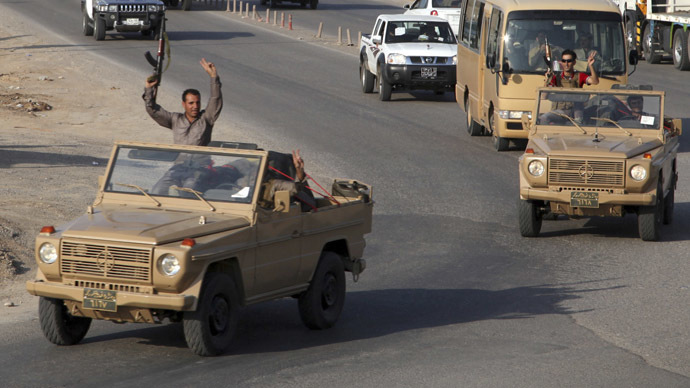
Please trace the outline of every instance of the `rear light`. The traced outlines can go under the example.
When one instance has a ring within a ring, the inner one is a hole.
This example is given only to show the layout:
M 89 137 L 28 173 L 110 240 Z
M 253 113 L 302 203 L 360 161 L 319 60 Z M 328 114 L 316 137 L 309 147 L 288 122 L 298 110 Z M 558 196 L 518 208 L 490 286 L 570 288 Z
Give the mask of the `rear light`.
M 55 233 L 55 228 L 52 226 L 44 226 L 39 233 L 49 235 Z
M 438 12 L 436 10 L 432 10 L 430 14 L 434 16 L 438 16 Z

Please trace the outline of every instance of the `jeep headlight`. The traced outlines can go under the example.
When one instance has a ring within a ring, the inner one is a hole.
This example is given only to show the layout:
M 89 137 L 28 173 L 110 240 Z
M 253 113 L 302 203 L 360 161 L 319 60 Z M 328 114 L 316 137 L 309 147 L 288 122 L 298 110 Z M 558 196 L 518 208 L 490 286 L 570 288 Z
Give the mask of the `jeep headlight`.
M 161 273 L 167 276 L 174 276 L 180 271 L 181 267 L 180 263 L 178 259 L 175 255 L 171 254 L 165 254 L 159 258 L 158 263 L 158 268 Z
M 47 264 L 52 264 L 57 260 L 58 256 L 57 250 L 55 246 L 51 243 L 43 243 L 39 249 L 39 257 L 41 261 Z
M 393 53 L 388 55 L 387 59 L 387 63 L 392 64 L 405 64 L 406 62 L 406 56 L 401 54 L 400 54 Z
M 148 11 L 151 12 L 157 12 L 159 9 L 157 5 L 149 5 L 148 7 Z
M 118 10 L 118 5 L 109 5 L 108 7 L 108 11 L 111 12 L 117 12 Z
M 528 170 L 530 174 L 536 177 L 540 177 L 544 173 L 545 167 L 544 169 L 544 164 L 539 160 L 532 160 L 528 165 Z
M 647 177 L 647 172 L 646 168 L 641 165 L 636 165 L 631 168 L 630 173 L 631 178 L 636 181 L 642 181 L 646 179 Z

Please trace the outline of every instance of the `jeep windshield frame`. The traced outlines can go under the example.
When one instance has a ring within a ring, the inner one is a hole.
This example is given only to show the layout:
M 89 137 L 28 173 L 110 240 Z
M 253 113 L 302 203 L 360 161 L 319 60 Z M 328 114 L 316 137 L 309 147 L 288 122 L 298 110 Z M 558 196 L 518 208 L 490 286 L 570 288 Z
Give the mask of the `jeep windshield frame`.
M 245 204 L 252 204 L 257 191 L 263 159 L 262 155 L 248 152 L 234 152 L 224 149 L 209 147 L 193 147 L 198 149 L 171 148 L 167 149 L 143 147 L 129 144 L 116 146 L 103 187 L 103 193 L 129 194 L 154 198 L 179 198 L 199 202 L 199 198 L 189 190 L 179 190 L 174 187 L 186 188 L 199 192 L 205 201 Z
M 570 131 L 581 133 L 577 127 L 584 129 L 589 135 L 597 131 L 611 135 L 618 134 L 624 136 L 657 136 L 664 130 L 663 121 L 663 113 L 664 93 L 659 91 L 648 91 L 642 92 L 630 90 L 594 90 L 551 88 L 540 88 L 539 92 L 534 120 L 539 132 L 559 132 Z M 564 116 L 569 116 L 567 121 Z

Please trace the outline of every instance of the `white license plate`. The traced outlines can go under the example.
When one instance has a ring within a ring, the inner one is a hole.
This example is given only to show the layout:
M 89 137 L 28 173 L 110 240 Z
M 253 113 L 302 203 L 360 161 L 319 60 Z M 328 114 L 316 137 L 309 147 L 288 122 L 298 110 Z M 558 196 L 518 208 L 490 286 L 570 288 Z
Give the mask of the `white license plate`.
M 422 67 L 421 70 L 421 77 L 424 78 L 436 78 L 437 74 L 437 68 L 435 67 Z
M 129 25 L 138 25 L 140 24 L 140 20 L 136 18 L 130 18 L 126 19 L 124 24 Z

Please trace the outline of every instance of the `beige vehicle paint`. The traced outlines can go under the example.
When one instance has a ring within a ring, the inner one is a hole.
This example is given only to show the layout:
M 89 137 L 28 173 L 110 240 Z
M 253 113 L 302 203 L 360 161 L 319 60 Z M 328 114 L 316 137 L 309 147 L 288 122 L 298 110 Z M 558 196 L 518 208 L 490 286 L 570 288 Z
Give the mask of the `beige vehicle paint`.
M 640 237 L 644 240 L 656 240 L 660 237 L 661 223 L 671 223 L 677 177 L 676 159 L 681 131 L 681 119 L 663 119 L 665 93 L 661 91 L 620 89 L 604 90 L 593 90 L 550 88 L 540 88 L 537 92 L 536 117 L 523 116 L 523 124 L 529 135 L 526 151 L 519 159 L 520 197 L 518 204 L 520 231 L 523 236 L 534 237 L 539 234 L 543 218 L 550 214 L 577 217 L 610 216 L 623 216 L 627 213 L 637 213 Z M 636 99 L 644 104 L 640 115 L 635 116 L 628 102 Z M 570 108 L 574 114 L 562 113 Z M 564 107 L 560 112 L 554 109 Z
M 277 191 L 273 203 L 261 202 L 268 179 L 277 177 L 270 172 L 283 161 L 281 171 L 291 176 L 292 161 L 287 155 L 262 150 L 120 142 L 114 146 L 105 177 L 101 177 L 96 200 L 84 215 L 63 226 L 44 228 L 36 240 L 37 277 L 26 284 L 29 293 L 42 297 L 38 312 L 46 338 L 57 344 L 78 343 L 86 333 L 91 319 L 131 322 L 159 323 L 166 318 L 184 323 L 187 342 L 194 352 L 201 355 L 215 355 L 227 350 L 239 306 L 290 296 L 298 296 L 302 320 L 309 328 L 322 329 L 332 326 L 338 318 L 345 295 L 344 271 L 352 272 L 356 279 L 364 269 L 364 234 L 370 233 L 373 205 L 370 186 L 356 181 L 339 179 L 333 181 L 333 190 L 338 193 L 315 198 L 315 208 L 305 212 L 285 191 Z M 167 172 L 187 174 L 183 185 L 158 186 Z M 314 300 L 331 297 L 321 312 Z M 204 313 L 209 304 L 225 314 Z M 209 288 L 220 289 L 214 298 Z M 206 325 L 204 319 L 220 322 Z M 233 289 L 222 291 L 229 283 Z

